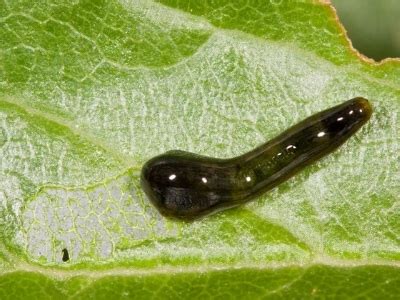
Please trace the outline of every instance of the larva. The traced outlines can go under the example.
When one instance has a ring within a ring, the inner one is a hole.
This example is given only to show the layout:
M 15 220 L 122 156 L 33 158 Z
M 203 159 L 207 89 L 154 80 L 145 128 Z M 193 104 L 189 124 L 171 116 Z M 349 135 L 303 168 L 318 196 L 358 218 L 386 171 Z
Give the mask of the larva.
M 307 166 L 324 156 L 334 151 L 348 139 L 368 121 L 372 113 L 372 109 L 367 99 L 359 97 L 347 101 L 339 105 L 315 114 L 288 129 L 276 137 L 251 151 L 240 156 L 228 159 L 221 159 L 202 156 L 188 152 L 176 150 L 167 152 L 151 159 L 143 166 L 141 176 L 141 183 L 144 190 L 150 200 L 163 215 L 185 220 L 192 220 L 222 210 L 234 207 L 243 204 L 278 185 L 294 175 Z

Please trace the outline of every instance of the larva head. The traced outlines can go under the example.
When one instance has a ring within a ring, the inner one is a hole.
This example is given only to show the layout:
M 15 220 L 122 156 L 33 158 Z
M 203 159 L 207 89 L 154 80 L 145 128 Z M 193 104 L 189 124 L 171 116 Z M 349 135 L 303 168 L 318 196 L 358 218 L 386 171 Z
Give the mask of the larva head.
M 228 168 L 222 167 L 215 159 L 200 157 L 190 153 L 185 152 L 183 156 L 181 151 L 177 156 L 174 151 L 172 154 L 168 153 L 156 157 L 147 162 L 142 169 L 141 178 L 141 183 L 147 196 L 162 214 L 168 216 L 181 219 L 190 220 L 209 213 L 217 209 L 218 206 L 222 206 L 230 199 L 231 180 Z
M 372 113 L 372 109 L 369 101 L 361 97 L 357 97 L 346 102 L 338 106 L 327 111 L 329 115 L 323 119 L 323 125 L 326 129 L 326 134 L 330 136 L 331 140 L 336 138 L 339 141 L 342 137 L 347 139 L 350 135 L 354 133 L 364 125 L 370 118 Z

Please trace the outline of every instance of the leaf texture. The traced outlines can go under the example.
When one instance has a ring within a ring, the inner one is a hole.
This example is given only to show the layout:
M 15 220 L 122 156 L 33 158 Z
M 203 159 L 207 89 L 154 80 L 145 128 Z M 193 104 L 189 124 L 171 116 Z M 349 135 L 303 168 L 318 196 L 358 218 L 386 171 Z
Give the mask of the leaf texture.
M 98 297 L 120 296 L 209 297 L 322 297 L 329 295 L 343 298 L 394 297 L 398 294 L 400 247 L 400 119 L 400 64 L 395 60 L 376 65 L 352 51 L 330 5 L 314 1 L 213 1 L 166 1 L 100 1 L 0 2 L 0 217 L 2 241 L 0 263 L 3 269 L 0 290 L 3 295 L 34 294 L 39 298 L 64 296 L 85 298 L 89 293 Z M 250 204 L 192 223 L 183 223 L 162 218 L 144 195 L 139 184 L 140 168 L 146 160 L 167 150 L 179 149 L 217 157 L 229 157 L 242 154 L 308 116 L 356 96 L 368 97 L 374 108 L 373 118 L 360 132 L 339 150 Z M 62 251 L 66 247 L 71 259 L 66 263 L 62 261 Z

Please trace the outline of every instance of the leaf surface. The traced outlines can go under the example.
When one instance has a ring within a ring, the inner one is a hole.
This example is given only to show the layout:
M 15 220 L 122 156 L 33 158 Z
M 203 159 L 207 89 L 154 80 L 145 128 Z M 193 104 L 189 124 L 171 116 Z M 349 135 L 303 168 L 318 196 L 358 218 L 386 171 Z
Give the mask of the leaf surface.
M 0 1 L 0 171 L 1 275 L 0 294 L 45 297 L 84 297 L 94 293 L 99 297 L 204 297 L 321 297 L 329 295 L 343 298 L 376 297 L 394 298 L 399 293 L 400 227 L 400 119 L 400 63 L 394 60 L 376 64 L 359 56 L 351 48 L 329 4 L 312 1 L 290 2 L 273 0 L 259 4 L 243 1 L 166 1 L 90 1 L 33 3 Z M 248 151 L 313 113 L 335 105 L 356 96 L 368 97 L 374 108 L 373 118 L 358 134 L 337 151 L 252 203 L 193 223 L 183 223 L 162 218 L 143 194 L 138 179 L 141 167 L 146 160 L 167 150 L 179 149 L 217 157 L 232 157 Z M 62 251 L 68 249 L 70 262 L 62 262 Z

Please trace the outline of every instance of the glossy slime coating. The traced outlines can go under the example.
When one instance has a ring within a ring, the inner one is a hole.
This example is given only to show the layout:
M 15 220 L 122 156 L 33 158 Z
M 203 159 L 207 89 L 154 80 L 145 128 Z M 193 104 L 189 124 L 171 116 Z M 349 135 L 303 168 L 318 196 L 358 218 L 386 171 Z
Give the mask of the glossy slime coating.
M 142 187 L 151 201 L 163 215 L 186 220 L 192 220 L 222 210 L 243 204 L 278 185 L 320 158 L 334 151 L 364 125 L 369 119 L 372 113 L 372 109 L 367 99 L 359 97 L 347 101 L 337 106 L 315 114 L 302 121 L 271 140 L 249 152 L 237 157 L 229 159 L 220 159 L 202 156 L 182 151 L 169 151 L 150 160 L 143 167 L 141 177 Z

